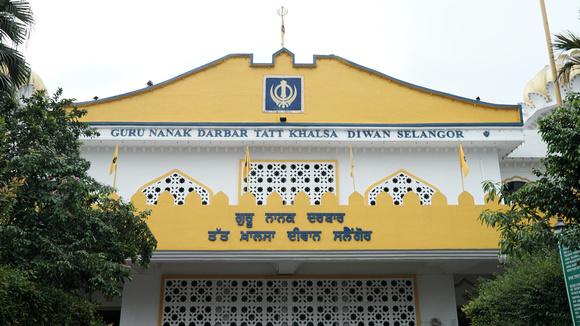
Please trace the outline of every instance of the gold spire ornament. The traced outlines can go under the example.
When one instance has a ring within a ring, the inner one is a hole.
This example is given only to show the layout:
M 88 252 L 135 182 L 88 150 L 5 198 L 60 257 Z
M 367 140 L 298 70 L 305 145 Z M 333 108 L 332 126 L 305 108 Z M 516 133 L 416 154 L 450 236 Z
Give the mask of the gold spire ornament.
M 282 16 L 281 17 L 281 46 L 284 47 L 285 25 L 284 24 L 284 16 L 287 15 L 288 11 L 288 10 L 284 8 L 284 6 L 281 7 L 281 8 L 277 10 L 278 15 Z

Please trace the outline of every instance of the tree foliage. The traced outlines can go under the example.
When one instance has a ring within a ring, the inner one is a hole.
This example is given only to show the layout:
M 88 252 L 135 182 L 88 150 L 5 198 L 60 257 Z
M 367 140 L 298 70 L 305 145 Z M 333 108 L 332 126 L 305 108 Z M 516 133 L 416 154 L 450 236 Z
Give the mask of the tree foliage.
M 75 326 L 79 325 L 104 326 L 104 322 L 94 313 L 97 304 L 84 299 L 73 293 L 64 291 L 49 285 L 38 283 L 30 280 L 34 278 L 32 274 L 7 266 L 0 266 L 0 326 L 26 325 L 50 325 Z
M 34 272 L 37 281 L 44 282 L 63 290 L 95 291 L 110 295 L 119 295 L 118 284 L 129 278 L 132 272 L 125 259 L 130 259 L 141 266 L 147 266 L 157 243 L 145 221 L 149 212 L 137 212 L 132 204 L 110 197 L 113 189 L 94 180 L 87 172 L 91 164 L 80 156 L 81 137 L 93 137 L 98 132 L 79 120 L 86 112 L 74 106 L 71 100 L 60 99 L 60 89 L 52 98 L 39 93 L 24 101 L 24 105 L 20 106 L 6 93 L 0 95 L 0 134 L 4 135 L 0 164 L 0 180 L 13 180 L 22 181 L 22 185 L 17 187 L 7 214 L 0 215 L 0 262 Z
M 569 325 L 571 319 L 562 270 L 558 254 L 558 241 L 572 250 L 580 248 L 580 94 L 574 93 L 567 97 L 563 106 L 557 109 L 545 118 L 538 120 L 539 131 L 547 147 L 547 155 L 542 161 L 543 168 L 532 170 L 538 180 L 529 183 L 511 194 L 502 184 L 484 183 L 484 190 L 488 195 L 487 200 L 506 204 L 506 208 L 495 211 L 487 210 L 480 214 L 479 219 L 484 223 L 500 231 L 500 242 L 501 252 L 507 255 L 508 261 L 505 272 L 494 280 L 486 280 L 478 287 L 479 297 L 463 308 L 473 325 Z M 559 234 L 555 234 L 553 226 L 557 219 L 561 219 L 568 225 L 568 229 Z
M 520 326 L 539 325 L 546 326 L 551 325 L 558 326 L 571 324 L 571 318 L 563 275 L 557 251 L 553 250 L 541 250 L 532 254 L 524 253 L 521 258 L 510 260 L 507 264 L 505 273 L 496 276 L 496 280 L 481 279 L 477 289 L 479 293 L 478 297 L 462 308 L 466 315 L 471 321 L 471 326 L 488 326 L 493 325 Z
M 34 24 L 34 17 L 30 5 L 27 1 L 22 1 L 0 0 L 0 91 L 4 91 L 13 94 L 17 88 L 27 82 L 30 74 L 30 69 L 23 55 L 18 48 L 27 42 L 32 28 Z
M 557 109 L 545 118 L 538 121 L 540 134 L 547 145 L 547 157 L 542 159 L 543 169 L 536 169 L 532 172 L 539 178 L 535 181 L 528 183 L 514 193 L 510 193 L 499 184 L 488 182 L 484 184 L 484 190 L 488 195 L 487 200 L 506 203 L 507 208 L 497 211 L 486 210 L 478 217 L 482 222 L 500 231 L 501 235 L 500 245 L 502 253 L 510 255 L 519 255 L 522 251 L 529 252 L 548 247 L 555 248 L 559 237 L 553 233 L 553 225 L 558 217 L 563 219 L 570 228 L 565 232 L 566 237 L 561 237 L 564 244 L 573 250 L 580 246 L 580 94 L 574 93 L 567 97 L 563 107 Z

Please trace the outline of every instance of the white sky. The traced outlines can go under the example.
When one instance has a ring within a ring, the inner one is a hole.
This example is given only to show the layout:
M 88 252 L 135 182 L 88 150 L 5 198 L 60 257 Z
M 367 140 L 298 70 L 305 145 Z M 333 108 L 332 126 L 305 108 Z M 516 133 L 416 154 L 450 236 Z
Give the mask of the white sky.
M 29 0 L 36 18 L 36 26 L 24 53 L 33 70 L 41 76 L 51 94 L 60 86 L 66 97 L 88 102 L 94 97 L 105 98 L 145 87 L 148 80 L 158 83 L 232 53 L 253 53 L 255 62 L 271 62 L 272 54 L 280 49 L 280 18 L 275 11 L 283 5 L 287 8 L 285 47 L 294 53 L 298 63 L 311 63 L 314 54 L 333 54 L 404 81 L 439 91 L 469 98 L 481 97 L 484 102 L 512 104 L 522 101 L 524 85 L 549 62 L 539 0 L 360 0 L 356 1 L 272 0 L 255 1 L 129 0 Z M 571 30 L 580 33 L 579 2 L 572 0 L 545 0 L 551 33 Z

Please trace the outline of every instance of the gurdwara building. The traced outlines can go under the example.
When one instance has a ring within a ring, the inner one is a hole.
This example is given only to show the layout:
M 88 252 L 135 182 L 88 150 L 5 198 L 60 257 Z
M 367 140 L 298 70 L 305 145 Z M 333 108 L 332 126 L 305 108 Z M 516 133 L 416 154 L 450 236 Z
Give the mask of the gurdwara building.
M 550 74 L 542 70 L 526 88 L 526 101 L 512 105 L 495 104 L 453 95 L 414 85 L 334 55 L 315 55 L 312 63 L 297 63 L 289 49 L 281 48 L 268 64 L 255 62 L 251 54 L 230 54 L 167 81 L 125 94 L 76 104 L 89 112 L 84 120 L 101 130 L 98 138 L 84 140 L 83 154 L 92 164 L 90 172 L 99 181 L 114 184 L 109 172 L 115 147 L 119 145 L 116 187 L 121 198 L 133 201 L 139 209 L 153 211 L 147 223 L 159 242 L 149 270 L 133 266 L 133 281 L 123 284 L 122 299 L 103 299 L 103 311 L 120 313 L 120 325 L 163 326 L 200 325 L 459 325 L 458 312 L 479 277 L 490 277 L 498 269 L 498 233 L 477 220 L 483 209 L 499 209 L 498 204 L 486 203 L 481 185 L 485 179 L 515 187 L 534 178 L 530 169 L 541 167 L 539 159 L 546 154 L 535 121 L 555 108 Z M 561 89 L 564 93 L 580 89 L 580 76 Z

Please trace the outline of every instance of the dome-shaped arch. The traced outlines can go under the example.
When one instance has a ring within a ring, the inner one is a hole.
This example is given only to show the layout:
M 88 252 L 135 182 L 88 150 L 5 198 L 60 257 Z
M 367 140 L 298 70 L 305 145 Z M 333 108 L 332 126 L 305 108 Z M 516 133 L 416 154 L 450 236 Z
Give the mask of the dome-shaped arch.
M 186 175 L 182 172 L 176 169 L 143 186 L 140 190 L 147 198 L 147 205 L 156 205 L 159 195 L 165 191 L 169 191 L 174 198 L 174 205 L 184 205 L 186 196 L 192 192 L 196 192 L 201 198 L 202 205 L 209 205 L 212 196 L 212 192 L 209 188 Z
M 434 194 L 440 190 L 409 173 L 403 170 L 400 170 L 374 184 L 366 190 L 365 195 L 368 205 L 376 205 L 376 199 L 379 194 L 386 191 L 393 199 L 393 205 L 403 205 L 403 197 L 410 191 L 416 193 L 419 197 L 421 205 L 431 205 L 431 199 Z
M 28 81 L 22 84 L 17 87 L 16 96 L 22 104 L 21 97 L 30 98 L 35 92 L 45 90 L 46 91 L 47 89 L 41 77 L 34 71 L 30 71 L 30 75 L 29 76 Z

